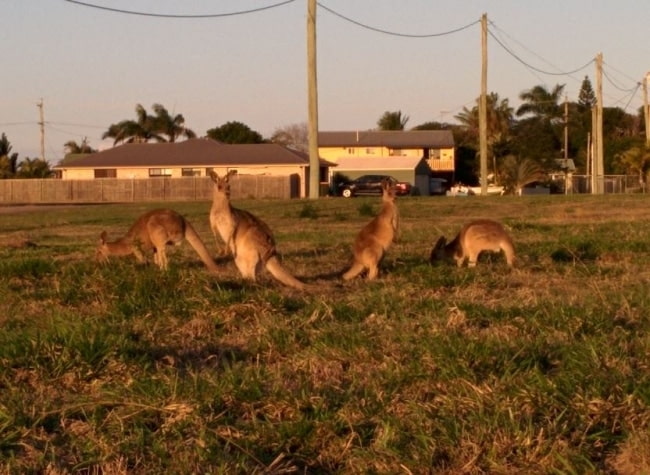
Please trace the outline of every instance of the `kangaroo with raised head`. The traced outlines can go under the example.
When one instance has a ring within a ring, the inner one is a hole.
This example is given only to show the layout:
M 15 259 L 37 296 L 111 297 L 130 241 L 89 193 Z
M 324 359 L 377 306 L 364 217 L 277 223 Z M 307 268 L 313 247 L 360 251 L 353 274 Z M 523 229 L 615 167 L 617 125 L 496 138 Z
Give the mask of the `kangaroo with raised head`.
M 234 257 L 235 264 L 244 279 L 255 280 L 264 267 L 271 275 L 283 284 L 298 289 L 303 290 L 308 287 L 287 271 L 278 259 L 275 241 L 272 232 L 267 224 L 249 212 L 232 206 L 230 200 L 230 178 L 237 173 L 234 169 L 220 177 L 215 171 L 210 171 L 210 176 L 214 182 L 213 193 L 213 201 L 209 218 L 211 227 L 215 237 L 219 235 Z
M 479 254 L 484 251 L 504 252 L 508 266 L 512 266 L 515 259 L 515 252 L 512 240 L 502 224 L 496 221 L 487 219 L 478 219 L 464 225 L 458 234 L 451 242 L 447 243 L 444 236 L 440 237 L 432 249 L 430 256 L 430 261 L 433 265 L 436 261 L 454 259 L 458 267 L 463 266 L 464 262 L 468 259 L 468 267 L 475 267 Z
M 168 261 L 166 253 L 166 245 L 180 245 L 183 239 L 187 240 L 197 253 L 208 269 L 214 273 L 218 273 L 218 268 L 197 232 L 185 218 L 175 211 L 170 209 L 156 209 L 147 212 L 139 217 L 124 236 L 112 242 L 107 242 L 107 234 L 104 230 L 100 236 L 100 241 L 96 249 L 96 258 L 101 261 L 107 261 L 110 256 L 124 256 L 133 254 L 139 262 L 146 262 L 143 252 L 153 252 L 155 264 L 162 270 L 166 270 L 168 266 Z
M 395 201 L 396 195 L 395 184 L 385 179 L 382 183 L 382 203 L 381 208 L 377 216 L 363 227 L 356 237 L 353 247 L 353 262 L 349 270 L 343 274 L 343 280 L 349 280 L 355 278 L 367 269 L 367 279 L 372 280 L 377 277 L 379 263 L 392 243 L 396 241 L 399 235 L 399 213 Z

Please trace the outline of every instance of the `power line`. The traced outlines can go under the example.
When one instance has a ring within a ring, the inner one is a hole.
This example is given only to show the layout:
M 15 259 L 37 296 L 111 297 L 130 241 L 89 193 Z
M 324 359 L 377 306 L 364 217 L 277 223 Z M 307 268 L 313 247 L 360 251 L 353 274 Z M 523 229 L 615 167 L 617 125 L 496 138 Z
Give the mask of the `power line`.
M 558 76 L 570 76 L 584 69 L 595 61 L 593 59 L 588 62 L 582 66 L 571 71 L 561 72 L 554 72 L 543 70 L 539 68 L 533 66 L 525 61 L 521 58 L 515 53 L 506 46 L 492 31 L 488 30 L 488 32 L 493 39 L 509 54 L 515 59 L 528 68 L 543 74 Z
M 120 9 L 84 2 L 77 0 L 63 0 L 77 5 L 123 14 L 151 17 L 172 18 L 215 18 L 233 16 L 254 13 L 282 6 L 293 2 L 296 0 L 287 0 L 274 4 L 258 8 L 226 13 L 202 14 L 169 14 L 137 11 Z
M 607 71 L 603 70 L 603 75 L 614 88 L 622 92 L 628 92 L 635 91 L 637 90 L 639 86 L 639 82 L 637 82 L 635 86 L 631 88 L 624 88 L 617 85 L 613 80 L 606 72 Z
M 365 24 L 345 16 L 333 10 L 318 2 L 319 7 L 336 16 L 357 26 L 373 31 L 384 34 L 395 36 L 411 38 L 427 38 L 444 36 L 456 33 L 469 28 L 474 25 L 480 22 L 480 19 L 464 26 L 447 31 L 438 33 L 422 34 L 415 34 L 396 32 L 382 29 Z

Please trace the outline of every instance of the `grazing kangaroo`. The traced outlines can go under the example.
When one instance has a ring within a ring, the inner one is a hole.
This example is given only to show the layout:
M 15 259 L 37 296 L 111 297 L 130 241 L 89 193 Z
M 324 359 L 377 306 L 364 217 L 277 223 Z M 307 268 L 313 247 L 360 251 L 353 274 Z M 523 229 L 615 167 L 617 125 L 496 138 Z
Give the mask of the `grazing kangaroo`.
M 382 204 L 381 209 L 377 216 L 363 227 L 356 237 L 353 248 L 353 262 L 349 270 L 343 274 L 343 280 L 349 280 L 355 278 L 365 270 L 368 270 L 367 279 L 372 280 L 377 277 L 379 263 L 391 244 L 396 241 L 399 234 L 399 213 L 395 202 L 396 192 L 394 183 L 384 179 L 382 183 Z
M 221 177 L 214 170 L 209 173 L 214 183 L 213 192 L 213 202 L 210 213 L 210 224 L 215 237 L 219 235 L 234 257 L 235 264 L 243 277 L 255 281 L 264 266 L 270 272 L 272 276 L 285 285 L 302 290 L 306 289 L 307 285 L 297 279 L 284 268 L 278 258 L 275 242 L 271 231 L 267 224 L 249 212 L 233 207 L 230 202 L 230 177 L 237 173 L 234 169 Z
M 468 223 L 463 226 L 458 234 L 451 242 L 447 243 L 445 237 L 440 237 L 431 251 L 430 258 L 431 263 L 444 259 L 455 259 L 457 266 L 461 267 L 467 259 L 469 267 L 475 267 L 479 254 L 483 251 L 504 252 L 508 266 L 512 266 L 515 258 L 515 252 L 512 240 L 501 223 L 486 219 L 480 219 Z
M 163 270 L 167 270 L 168 262 L 166 251 L 166 245 L 170 244 L 179 245 L 185 239 L 189 242 L 209 270 L 214 273 L 218 272 L 218 268 L 197 232 L 185 218 L 175 211 L 168 209 L 157 209 L 145 213 L 139 217 L 124 236 L 113 242 L 108 242 L 106 230 L 101 233 L 99 245 L 96 249 L 96 257 L 101 261 L 107 261 L 110 256 L 124 256 L 133 254 L 140 263 L 146 261 L 142 251 L 148 252 L 153 251 L 154 255 L 154 262 Z

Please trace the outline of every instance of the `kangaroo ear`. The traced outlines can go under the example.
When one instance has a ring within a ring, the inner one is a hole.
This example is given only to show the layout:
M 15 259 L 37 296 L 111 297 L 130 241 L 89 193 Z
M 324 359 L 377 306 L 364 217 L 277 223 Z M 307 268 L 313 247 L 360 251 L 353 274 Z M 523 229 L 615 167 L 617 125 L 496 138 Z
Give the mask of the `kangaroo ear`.
M 236 169 L 233 169 L 229 170 L 226 176 L 226 179 L 230 178 L 230 177 L 235 175 L 237 174 L 237 170 Z
M 100 244 L 105 244 L 107 240 L 107 233 L 106 231 L 102 231 L 102 232 L 100 235 Z
M 217 173 L 213 170 L 209 170 L 209 175 L 213 182 L 217 183 L 219 179 L 219 177 Z

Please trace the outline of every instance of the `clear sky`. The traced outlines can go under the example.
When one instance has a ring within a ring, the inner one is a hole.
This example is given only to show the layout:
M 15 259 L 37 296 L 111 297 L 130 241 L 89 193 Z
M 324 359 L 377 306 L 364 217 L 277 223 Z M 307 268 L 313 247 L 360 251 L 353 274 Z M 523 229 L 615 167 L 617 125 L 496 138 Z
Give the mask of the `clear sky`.
M 82 0 L 88 4 L 148 13 L 178 15 L 219 15 L 277 6 L 252 13 L 201 18 L 170 18 L 125 14 L 83 6 L 66 0 L 1 0 L 0 57 L 2 61 L 0 116 L 0 132 L 4 132 L 21 159 L 40 156 L 39 112 L 36 103 L 44 102 L 46 157 L 54 166 L 64 155 L 64 142 L 87 138 L 91 146 L 102 149 L 110 145 L 100 139 L 110 124 L 135 117 L 135 105 L 140 103 L 150 112 L 153 103 L 162 103 L 171 113 L 181 113 L 198 136 L 229 121 L 240 121 L 268 138 L 277 127 L 307 121 L 306 0 Z M 586 74 L 596 87 L 594 57 L 602 51 L 605 65 L 604 106 L 619 106 L 634 114 L 643 103 L 642 88 L 636 88 L 650 69 L 650 0 L 456 0 L 444 2 L 429 0 L 319 0 L 317 23 L 319 120 L 320 130 L 365 130 L 373 128 L 384 111 L 400 111 L 409 118 L 407 129 L 428 121 L 451 121 L 463 106 L 472 107 L 480 92 L 480 16 L 486 12 L 490 23 L 488 89 L 518 107 L 520 93 L 537 85 L 565 84 L 569 101 L 575 101 Z

